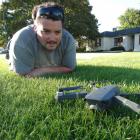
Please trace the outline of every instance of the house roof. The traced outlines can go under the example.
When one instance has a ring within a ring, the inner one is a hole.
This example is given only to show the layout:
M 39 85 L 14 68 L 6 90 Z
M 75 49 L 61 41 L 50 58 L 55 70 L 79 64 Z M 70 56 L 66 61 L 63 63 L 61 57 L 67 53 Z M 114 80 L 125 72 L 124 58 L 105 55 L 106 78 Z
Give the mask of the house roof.
M 113 37 L 127 35 L 131 35 L 135 34 L 140 33 L 140 27 L 135 27 L 137 28 L 130 28 L 121 30 L 113 31 L 112 32 L 108 31 L 103 32 L 100 34 L 102 38 L 103 37 Z

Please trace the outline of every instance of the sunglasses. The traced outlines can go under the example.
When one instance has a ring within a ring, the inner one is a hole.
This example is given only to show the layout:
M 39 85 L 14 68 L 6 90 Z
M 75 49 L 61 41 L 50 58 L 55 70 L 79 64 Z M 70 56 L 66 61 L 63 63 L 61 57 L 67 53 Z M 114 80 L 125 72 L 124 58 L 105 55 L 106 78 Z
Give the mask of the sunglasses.
M 36 16 L 37 17 L 45 16 L 46 18 L 56 20 L 62 20 L 63 22 L 64 18 L 64 12 L 62 8 L 60 7 L 42 7 L 38 9 Z

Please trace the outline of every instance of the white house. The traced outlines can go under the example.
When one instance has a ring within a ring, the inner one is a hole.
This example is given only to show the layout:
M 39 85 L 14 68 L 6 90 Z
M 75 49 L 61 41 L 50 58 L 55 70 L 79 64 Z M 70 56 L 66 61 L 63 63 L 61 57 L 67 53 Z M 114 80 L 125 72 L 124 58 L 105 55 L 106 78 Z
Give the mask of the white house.
M 137 28 L 132 28 L 121 30 L 112 31 L 112 32 L 107 31 L 103 32 L 99 35 L 101 35 L 96 41 L 96 51 L 101 50 L 110 50 L 111 48 L 123 46 L 125 49 L 125 51 L 140 51 L 140 27 L 135 27 Z

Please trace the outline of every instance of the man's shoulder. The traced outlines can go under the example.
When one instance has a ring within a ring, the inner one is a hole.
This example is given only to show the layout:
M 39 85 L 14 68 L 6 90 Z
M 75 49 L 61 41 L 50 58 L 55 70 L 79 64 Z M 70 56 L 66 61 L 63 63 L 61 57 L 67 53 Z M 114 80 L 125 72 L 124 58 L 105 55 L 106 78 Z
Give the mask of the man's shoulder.
M 62 41 L 64 44 L 68 44 L 74 42 L 75 42 L 75 40 L 73 36 L 70 32 L 65 29 L 63 29 L 62 36 Z
M 64 37 L 73 38 L 72 34 L 67 30 L 65 29 L 63 29 L 62 36 Z
M 24 27 L 15 33 L 12 38 L 10 44 L 10 48 L 15 48 L 19 49 L 21 48 L 34 49 L 37 45 L 36 46 L 37 41 L 36 40 L 36 36 L 33 30 L 33 27 L 31 26 L 28 26 Z
M 31 25 L 27 25 L 29 26 L 24 27 L 15 33 L 13 37 L 16 39 L 18 38 L 18 39 L 22 38 L 23 40 L 26 39 L 28 39 L 30 36 L 30 39 L 33 35 L 34 36 L 33 26 Z M 28 40 L 26 40 L 26 41 L 27 41 Z
M 72 34 L 68 31 L 65 29 L 63 29 L 62 38 L 60 46 L 60 49 L 64 50 L 67 49 L 75 48 L 76 41 Z

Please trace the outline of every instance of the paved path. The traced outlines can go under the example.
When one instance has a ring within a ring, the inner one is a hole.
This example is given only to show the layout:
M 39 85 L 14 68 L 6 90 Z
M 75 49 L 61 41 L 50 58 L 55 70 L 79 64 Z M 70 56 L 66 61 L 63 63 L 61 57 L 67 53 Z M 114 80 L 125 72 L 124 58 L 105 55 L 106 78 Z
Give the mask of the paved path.
M 77 59 L 90 59 L 102 56 L 107 56 L 116 55 L 120 53 L 77 53 L 76 56 Z

